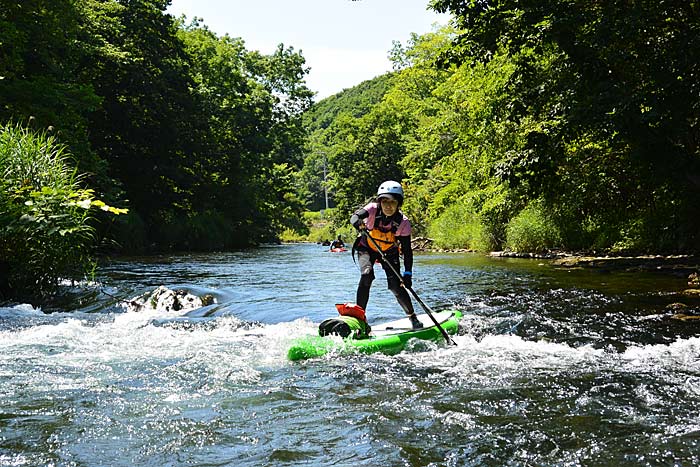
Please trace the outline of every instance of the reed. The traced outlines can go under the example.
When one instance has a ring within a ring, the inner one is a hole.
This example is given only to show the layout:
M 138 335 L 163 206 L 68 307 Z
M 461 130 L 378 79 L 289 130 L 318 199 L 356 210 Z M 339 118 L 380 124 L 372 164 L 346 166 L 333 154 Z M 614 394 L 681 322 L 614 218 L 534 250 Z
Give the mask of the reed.
M 479 215 L 474 212 L 466 202 L 457 202 L 446 209 L 444 213 L 429 224 L 428 231 L 429 237 L 433 238 L 436 247 L 449 249 L 460 248 L 465 248 L 482 251 L 486 251 L 489 247 L 489 243 L 486 237 L 486 229 Z

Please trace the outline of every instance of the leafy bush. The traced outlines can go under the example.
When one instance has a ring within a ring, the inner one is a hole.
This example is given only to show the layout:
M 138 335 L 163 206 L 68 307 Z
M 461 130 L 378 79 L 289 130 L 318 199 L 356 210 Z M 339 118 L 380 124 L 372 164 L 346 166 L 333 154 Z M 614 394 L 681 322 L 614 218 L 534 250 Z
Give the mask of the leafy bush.
M 289 228 L 285 230 L 281 233 L 280 238 L 283 242 L 312 242 L 319 243 L 328 240 L 332 240 L 341 235 L 347 246 L 353 241 L 356 233 L 354 229 L 347 220 L 338 228 L 338 224 L 340 217 L 335 216 L 335 209 L 331 208 L 322 213 L 318 211 L 307 211 L 303 213 L 303 222 L 306 229 L 302 231 Z
M 544 207 L 541 202 L 535 202 L 530 204 L 508 223 L 506 231 L 506 247 L 514 251 L 525 252 L 540 252 L 560 246 L 561 242 L 561 236 L 558 228 L 551 218 Z
M 307 241 L 314 242 L 321 242 L 325 240 L 331 240 L 335 238 L 334 229 L 330 223 L 321 227 L 312 228 L 306 238 Z
M 478 214 L 474 213 L 467 203 L 463 202 L 458 202 L 445 210 L 437 219 L 430 223 L 428 230 L 428 234 L 434 241 L 436 247 L 443 248 L 466 248 L 478 250 L 487 250 L 488 244 L 485 234 L 485 230 Z
M 307 235 L 303 235 L 290 228 L 286 228 L 280 235 L 280 240 L 283 242 L 300 242 L 307 241 Z
M 69 155 L 64 146 L 45 133 L 34 133 L 17 125 L 8 125 L 0 127 L 0 246 L 0 270 L 8 270 L 0 279 L 0 293 L 7 297 L 34 299 L 47 296 L 55 291 L 61 279 L 80 280 L 93 271 L 94 267 L 91 252 L 95 240 L 89 209 L 95 207 L 116 214 L 127 212 L 106 205 L 101 201 L 94 198 L 94 191 L 80 187 L 80 177 L 69 165 Z

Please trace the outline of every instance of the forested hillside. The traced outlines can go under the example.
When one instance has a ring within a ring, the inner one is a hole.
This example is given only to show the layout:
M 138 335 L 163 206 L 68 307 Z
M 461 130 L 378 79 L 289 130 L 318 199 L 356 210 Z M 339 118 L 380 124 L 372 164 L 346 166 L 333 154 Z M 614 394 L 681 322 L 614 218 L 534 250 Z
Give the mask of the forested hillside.
M 392 84 L 394 74 L 390 73 L 366 81 L 332 96 L 328 97 L 313 105 L 304 115 L 304 125 L 310 135 L 319 130 L 325 129 L 342 114 L 355 118 L 359 118 L 366 114 L 376 105 L 380 102 Z
M 338 207 L 338 222 L 344 222 L 350 211 L 367 200 L 383 179 L 401 180 L 408 194 L 405 209 L 419 233 L 432 236 L 440 246 L 529 251 L 555 248 L 615 252 L 687 252 L 700 250 L 700 188 L 699 119 L 700 7 L 697 3 L 507 1 L 495 3 L 437 0 L 435 6 L 456 16 L 455 26 L 413 38 L 396 58 L 400 68 L 380 102 L 359 117 L 340 112 L 330 123 L 314 130 L 314 140 L 327 160 L 329 186 Z
M 328 182 L 334 178 L 336 173 L 330 165 L 332 159 L 331 136 L 338 127 L 362 118 L 381 102 L 385 94 L 392 86 L 394 74 L 389 73 L 361 83 L 356 86 L 317 102 L 304 115 L 304 123 L 309 139 L 309 143 L 303 169 L 300 175 L 300 196 L 306 200 L 309 208 L 317 211 L 325 207 L 325 194 L 329 193 L 329 206 L 334 207 L 336 203 L 337 190 Z M 325 186 L 327 190 L 324 194 L 324 171 L 329 176 Z

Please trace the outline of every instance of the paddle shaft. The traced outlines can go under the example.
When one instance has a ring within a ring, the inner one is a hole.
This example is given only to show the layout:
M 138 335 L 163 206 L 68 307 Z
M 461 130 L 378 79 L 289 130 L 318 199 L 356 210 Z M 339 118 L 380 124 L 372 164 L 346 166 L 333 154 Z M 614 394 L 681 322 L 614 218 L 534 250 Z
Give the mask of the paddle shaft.
M 423 301 L 411 287 L 407 287 L 403 280 L 402 276 L 400 274 L 394 267 L 388 259 L 375 240 L 366 230 L 361 231 L 372 243 L 379 253 L 382 260 L 396 276 L 399 280 L 402 286 L 409 291 L 418 302 L 435 325 L 438 328 L 448 344 L 457 345 L 435 318 L 432 311 Z

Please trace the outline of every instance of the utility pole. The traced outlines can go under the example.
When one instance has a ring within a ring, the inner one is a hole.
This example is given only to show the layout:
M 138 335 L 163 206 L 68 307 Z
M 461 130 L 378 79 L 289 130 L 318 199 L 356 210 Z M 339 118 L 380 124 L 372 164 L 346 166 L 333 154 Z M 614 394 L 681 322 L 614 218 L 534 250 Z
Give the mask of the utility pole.
M 325 151 L 316 151 L 316 153 L 322 156 L 322 161 L 323 179 L 322 184 L 324 193 L 325 205 L 325 210 L 321 210 L 321 218 L 323 218 L 325 211 L 329 209 L 328 197 L 327 178 L 327 157 Z
M 321 153 L 323 154 L 323 184 L 324 192 L 325 204 L 325 208 L 327 211 L 329 207 L 328 202 L 327 178 L 327 173 L 326 164 L 327 162 L 325 153 Z

